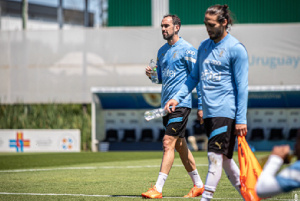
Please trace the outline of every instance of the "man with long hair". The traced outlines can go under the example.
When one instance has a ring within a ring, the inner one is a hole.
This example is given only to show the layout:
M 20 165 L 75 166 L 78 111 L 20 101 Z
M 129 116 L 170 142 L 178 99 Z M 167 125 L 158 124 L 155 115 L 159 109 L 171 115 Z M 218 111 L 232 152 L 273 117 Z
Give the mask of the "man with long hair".
M 215 5 L 208 8 L 205 13 L 204 22 L 209 38 L 201 42 L 198 50 L 197 63 L 191 74 L 180 90 L 164 107 L 172 113 L 176 107 L 193 89 L 200 81 L 200 86 L 202 105 L 198 109 L 198 116 L 204 119 L 204 124 L 208 137 L 208 159 L 209 165 L 206 179 L 205 188 L 201 201 L 210 201 L 212 198 L 221 177 L 223 167 L 232 185 L 240 192 L 240 172 L 238 167 L 232 158 L 236 139 L 236 135 L 246 135 L 247 131 L 247 122 L 246 118 L 248 95 L 248 55 L 244 46 L 228 32 L 229 26 L 232 25 L 232 19 L 227 5 Z

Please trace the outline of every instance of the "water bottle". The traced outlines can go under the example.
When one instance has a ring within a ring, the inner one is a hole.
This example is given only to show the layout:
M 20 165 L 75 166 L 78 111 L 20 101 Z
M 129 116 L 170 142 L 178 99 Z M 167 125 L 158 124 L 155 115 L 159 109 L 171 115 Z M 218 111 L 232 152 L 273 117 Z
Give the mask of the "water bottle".
M 149 65 L 151 68 L 152 69 L 151 74 L 151 79 L 152 83 L 157 83 L 155 84 L 159 83 L 157 72 L 157 67 L 153 59 L 152 58 L 149 64 Z
M 162 117 L 167 115 L 168 113 L 168 111 L 163 109 L 164 108 L 158 108 L 160 109 L 156 109 L 148 111 L 145 112 L 144 117 L 147 121 L 149 121 L 153 119 Z

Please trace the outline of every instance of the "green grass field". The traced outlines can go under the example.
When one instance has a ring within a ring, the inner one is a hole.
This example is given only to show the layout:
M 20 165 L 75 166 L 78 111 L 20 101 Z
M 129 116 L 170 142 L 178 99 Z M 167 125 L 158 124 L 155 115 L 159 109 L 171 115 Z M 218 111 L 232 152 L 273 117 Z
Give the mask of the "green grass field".
M 115 152 L 97 153 L 83 152 L 81 153 L 0 153 L 0 200 L 94 200 L 115 201 L 130 200 L 143 200 L 140 194 L 156 183 L 162 156 L 162 152 Z M 174 164 L 163 190 L 164 200 L 187 200 L 187 198 L 180 198 L 189 191 L 192 186 L 191 180 L 181 163 L 177 153 Z M 224 172 L 215 193 L 214 200 L 242 200 L 240 196 L 237 192 L 231 185 Z M 197 168 L 203 181 L 205 180 L 208 167 L 207 162 L 206 152 L 193 152 L 197 164 Z M 267 200 L 293 200 L 293 193 L 288 193 Z M 258 158 L 268 153 L 256 152 Z M 237 156 L 236 152 L 234 158 L 238 164 Z M 200 198 L 194 199 L 189 200 L 200 200 Z

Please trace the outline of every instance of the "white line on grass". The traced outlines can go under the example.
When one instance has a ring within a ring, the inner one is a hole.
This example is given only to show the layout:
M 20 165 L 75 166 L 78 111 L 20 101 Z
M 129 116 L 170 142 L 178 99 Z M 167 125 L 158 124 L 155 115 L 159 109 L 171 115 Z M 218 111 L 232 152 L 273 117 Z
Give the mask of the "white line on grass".
M 112 197 L 129 198 L 142 198 L 142 196 L 135 196 L 117 195 L 96 195 L 78 194 L 63 194 L 45 193 L 14 193 L 4 192 L 0 192 L 0 195 L 21 195 L 38 196 L 68 196 L 85 197 Z M 215 198 L 213 199 L 224 200 L 242 200 L 242 198 Z M 168 198 L 181 199 L 184 197 L 162 197 L 164 198 Z M 199 199 L 199 197 L 197 198 L 193 198 L 195 199 Z
M 108 166 L 90 167 L 72 167 L 58 168 L 54 168 L 36 169 L 25 169 L 7 170 L 0 170 L 0 173 L 5 173 L 28 172 L 45 171 L 66 170 L 74 170 L 91 169 L 119 169 L 139 168 L 157 168 L 161 166 L 159 165 L 147 165 L 143 166 Z M 208 164 L 199 164 L 195 166 L 208 166 Z M 173 167 L 183 167 L 183 165 L 173 165 Z
M 63 194 L 45 193 L 14 193 L 4 192 L 0 192 L 0 195 L 21 195 L 38 196 L 68 196 L 85 197 L 111 197 L 128 198 L 143 198 L 139 195 L 140 196 L 135 196 L 117 195 L 96 195 L 78 194 Z M 244 200 L 241 198 L 214 198 L 214 200 Z M 271 200 L 289 201 L 291 199 L 285 199 L 275 198 Z M 181 199 L 184 197 L 164 197 L 162 198 L 175 199 Z M 197 198 L 189 198 L 192 199 L 199 199 L 199 197 L 195 197 Z

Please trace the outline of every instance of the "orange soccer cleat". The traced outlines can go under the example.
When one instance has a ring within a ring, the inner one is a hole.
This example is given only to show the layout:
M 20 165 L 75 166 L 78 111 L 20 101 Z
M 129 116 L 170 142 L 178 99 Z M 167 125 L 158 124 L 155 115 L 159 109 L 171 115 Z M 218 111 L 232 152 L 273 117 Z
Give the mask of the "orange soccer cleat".
M 143 198 L 148 198 L 153 199 L 158 198 L 162 198 L 162 193 L 158 192 L 155 186 L 151 187 L 153 188 L 149 188 L 147 192 L 141 194 Z
M 183 196 L 186 198 L 197 197 L 201 195 L 202 195 L 202 194 L 204 191 L 204 186 L 201 188 L 199 188 L 194 185 L 194 186 L 187 195 Z

